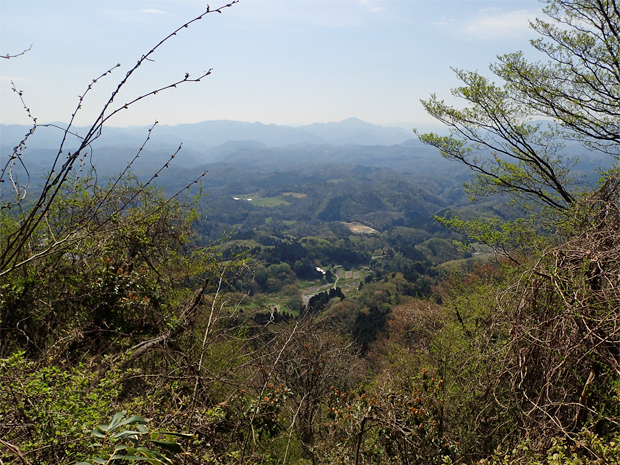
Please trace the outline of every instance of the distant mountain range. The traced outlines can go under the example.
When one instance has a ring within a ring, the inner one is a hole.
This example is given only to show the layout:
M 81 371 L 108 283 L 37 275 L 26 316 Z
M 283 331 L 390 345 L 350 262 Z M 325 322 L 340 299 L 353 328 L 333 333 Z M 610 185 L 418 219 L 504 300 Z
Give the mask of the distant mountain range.
M 164 147 L 168 149 L 183 143 L 184 147 L 201 152 L 231 141 L 253 141 L 271 147 L 283 147 L 300 144 L 323 145 L 340 145 L 353 144 L 366 146 L 379 145 L 393 145 L 400 144 L 414 137 L 412 132 L 399 127 L 382 127 L 368 123 L 356 118 L 351 118 L 340 122 L 326 123 L 317 123 L 299 127 L 223 120 L 209 121 L 193 124 L 183 124 L 174 126 L 162 125 L 157 126 L 151 136 L 150 146 Z M 148 132 L 148 127 L 131 127 L 125 128 L 105 127 L 101 137 L 96 142 L 95 147 L 139 147 L 144 141 Z M 29 148 L 56 148 L 63 133 L 55 128 L 39 127 L 29 142 Z M 29 126 L 9 125 L 0 125 L 1 145 L 14 147 L 29 130 Z M 77 134 L 86 133 L 86 128 L 72 128 Z
M 444 174 L 459 178 L 469 171 L 462 166 L 442 158 L 436 149 L 419 142 L 413 133 L 400 127 L 380 127 L 353 117 L 340 122 L 319 123 L 298 127 L 222 120 L 172 126 L 162 125 L 155 128 L 147 145 L 132 169 L 136 174 L 145 174 L 166 163 L 181 143 L 184 148 L 171 166 L 172 173 L 210 165 L 231 166 L 252 171 L 278 171 L 295 169 L 302 166 L 343 165 L 383 168 L 422 175 Z M 113 175 L 120 172 L 143 144 L 148 134 L 148 127 L 133 127 L 123 128 L 105 127 L 101 137 L 94 142 L 91 162 L 100 173 Z M 27 142 L 28 149 L 24 154 L 24 160 L 31 174 L 44 172 L 50 168 L 63 134 L 58 128 L 40 126 Z M 582 159 L 578 169 L 584 173 L 592 173 L 596 167 L 609 166 L 610 158 L 596 152 L 584 152 L 582 147 L 573 144 L 566 147 L 566 154 Z M 31 127 L 15 125 L 0 125 L 1 158 L 5 160 Z M 76 149 L 77 139 L 73 136 L 65 146 L 65 153 Z M 76 134 L 84 134 L 87 128 L 71 128 Z

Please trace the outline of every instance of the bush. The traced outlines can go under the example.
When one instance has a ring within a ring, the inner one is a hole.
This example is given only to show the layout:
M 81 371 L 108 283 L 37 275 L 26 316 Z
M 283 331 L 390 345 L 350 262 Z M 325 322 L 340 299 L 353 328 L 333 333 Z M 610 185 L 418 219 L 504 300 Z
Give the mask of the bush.
M 588 430 L 582 430 L 573 440 L 568 441 L 564 438 L 555 438 L 551 447 L 545 451 L 535 451 L 528 442 L 523 443 L 508 453 L 495 452 L 492 457 L 479 461 L 478 465 L 535 465 L 543 463 L 550 465 L 615 465 L 620 464 L 620 435 L 603 438 Z
M 72 463 L 78 457 L 89 453 L 90 435 L 86 430 L 93 429 L 114 411 L 117 397 L 120 391 L 123 374 L 117 370 L 99 371 L 83 365 L 71 366 L 65 364 L 53 366 L 24 359 L 24 352 L 20 352 L 0 361 L 0 434 L 2 440 L 12 444 L 16 455 L 26 457 L 29 462 L 44 465 L 55 465 Z M 10 462 L 14 457 L 3 452 L 2 457 Z

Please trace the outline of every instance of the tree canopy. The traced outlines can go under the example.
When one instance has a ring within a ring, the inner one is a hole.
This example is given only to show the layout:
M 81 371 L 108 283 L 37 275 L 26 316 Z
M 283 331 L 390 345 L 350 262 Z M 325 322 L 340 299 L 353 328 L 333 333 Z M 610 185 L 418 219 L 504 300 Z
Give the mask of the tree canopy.
M 618 117 L 620 109 L 620 15 L 615 0 L 547 0 L 544 10 L 549 20 L 536 19 L 530 26 L 542 37 L 531 41 L 532 46 L 545 56 L 541 61 L 529 62 L 521 51 L 504 55 L 489 67 L 491 72 L 503 82 L 497 85 L 479 72 L 453 70 L 464 85 L 453 90 L 453 95 L 464 99 L 468 105 L 464 110 L 453 107 L 434 95 L 422 102 L 428 113 L 449 127 L 451 135 L 423 134 L 419 136 L 422 141 L 440 149 L 445 157 L 459 161 L 472 169 L 476 175 L 467 188 L 473 198 L 505 192 L 523 205 L 550 208 L 555 211 L 566 211 L 575 203 L 584 187 L 572 170 L 579 160 L 564 156 L 565 143 L 579 142 L 585 150 L 599 150 L 617 158 L 620 138 Z

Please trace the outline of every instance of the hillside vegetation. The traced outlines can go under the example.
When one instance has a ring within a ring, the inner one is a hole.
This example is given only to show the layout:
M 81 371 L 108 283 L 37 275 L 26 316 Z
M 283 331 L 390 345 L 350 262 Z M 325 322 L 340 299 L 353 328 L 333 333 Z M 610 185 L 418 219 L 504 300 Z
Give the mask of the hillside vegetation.
M 450 128 L 449 134 L 419 134 L 420 141 L 389 146 L 339 145 L 333 126 L 314 125 L 299 131 L 271 128 L 272 132 L 317 143 L 282 145 L 235 140 L 211 149 L 210 159 L 197 150 L 188 164 L 169 169 L 178 149 L 140 166 L 154 126 L 119 172 L 116 158 L 100 170 L 89 165 L 91 147 L 117 108 L 112 96 L 93 125 L 73 140 L 71 126 L 61 131 L 70 141 L 28 160 L 26 142 L 40 127 L 35 119 L 25 138 L 10 153 L 0 174 L 0 463 L 30 464 L 169 464 L 609 464 L 620 463 L 620 175 L 614 167 L 620 138 L 620 13 L 614 1 L 548 0 L 546 18 L 532 25 L 542 38 L 532 44 L 548 61 L 530 63 L 519 53 L 502 56 L 491 69 L 502 84 L 495 84 L 477 73 L 456 70 L 464 86 L 453 91 L 468 107 L 455 109 L 435 96 L 424 102 L 427 111 Z M 340 142 L 348 143 L 360 121 L 347 120 Z M 221 12 L 233 4 L 207 11 L 180 27 L 162 43 L 210 13 Z M 143 56 L 119 84 L 119 90 L 160 44 Z M 369 134 L 393 144 L 398 130 Z M 193 81 L 187 77 L 158 91 Z M 600 159 L 602 170 L 590 169 Z

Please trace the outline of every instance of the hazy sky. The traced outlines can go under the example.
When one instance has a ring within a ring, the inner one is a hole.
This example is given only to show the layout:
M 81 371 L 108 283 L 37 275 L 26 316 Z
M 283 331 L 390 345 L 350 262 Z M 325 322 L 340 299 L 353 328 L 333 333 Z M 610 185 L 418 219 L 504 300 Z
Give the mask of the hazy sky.
M 171 40 L 139 71 L 116 102 L 120 104 L 144 92 L 183 77 L 186 72 L 195 76 L 213 67 L 213 74 L 198 84 L 191 83 L 148 99 L 121 113 L 111 126 L 148 125 L 156 119 L 167 125 L 221 119 L 294 125 L 342 120 L 352 116 L 377 124 L 431 122 L 418 101 L 433 92 L 449 100 L 451 88 L 458 85 L 449 67 L 485 71 L 498 54 L 530 49 L 528 39 L 536 38 L 527 21 L 541 15 L 539 1 L 417 0 L 242 0 L 222 14 L 210 14 Z M 0 54 L 16 53 L 32 45 L 32 50 L 17 59 L 0 59 L 0 117 L 2 124 L 28 123 L 17 95 L 11 92 L 12 79 L 39 122 L 68 121 L 78 98 L 92 79 L 117 63 L 123 65 L 97 84 L 83 105 L 78 124 L 86 125 L 135 61 L 165 35 L 206 9 L 206 1 L 180 0 L 155 1 L 131 0 L 0 0 Z M 212 9 L 225 3 L 210 0 Z

